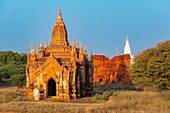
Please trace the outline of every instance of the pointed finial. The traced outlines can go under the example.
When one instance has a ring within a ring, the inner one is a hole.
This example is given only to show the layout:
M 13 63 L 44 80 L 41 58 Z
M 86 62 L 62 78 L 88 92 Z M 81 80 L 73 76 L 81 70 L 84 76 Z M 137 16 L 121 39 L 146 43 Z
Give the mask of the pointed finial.
M 46 41 L 46 45 L 45 48 L 48 47 L 48 41 Z
M 87 55 L 86 46 L 84 48 L 84 55 Z
M 35 48 L 33 44 L 32 43 L 31 52 L 29 53 L 34 54 L 35 54 Z
M 72 47 L 71 54 L 75 54 L 76 50 L 74 42 L 74 40 L 72 40 Z
M 76 48 L 78 48 L 78 41 L 76 41 Z
M 82 54 L 83 53 L 82 44 L 80 44 L 80 47 L 79 54 Z
M 62 18 L 61 11 L 59 8 L 58 12 L 57 23 L 58 23 L 62 22 Z
M 75 46 L 74 41 L 73 39 L 72 41 L 72 47 L 74 47 Z
M 130 54 L 131 57 L 131 50 L 128 38 L 127 34 L 126 36 L 126 41 L 124 49 L 124 54 Z
M 42 40 L 41 38 L 40 41 L 40 47 L 43 47 Z
M 61 9 L 58 9 L 58 17 L 62 17 L 61 14 Z
M 128 35 L 126 35 L 126 41 L 128 41 Z

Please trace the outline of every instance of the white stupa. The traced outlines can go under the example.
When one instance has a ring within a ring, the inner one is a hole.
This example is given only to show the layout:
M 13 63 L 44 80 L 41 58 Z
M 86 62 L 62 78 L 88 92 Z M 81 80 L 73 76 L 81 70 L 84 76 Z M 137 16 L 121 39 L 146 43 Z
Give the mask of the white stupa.
M 131 65 L 133 62 L 133 55 L 131 54 L 131 50 L 128 38 L 128 35 L 126 35 L 126 41 L 124 49 L 124 54 L 129 54 L 131 59 Z
M 128 38 L 128 35 L 126 35 L 126 41 L 124 49 L 124 54 L 130 54 L 131 57 L 131 50 Z

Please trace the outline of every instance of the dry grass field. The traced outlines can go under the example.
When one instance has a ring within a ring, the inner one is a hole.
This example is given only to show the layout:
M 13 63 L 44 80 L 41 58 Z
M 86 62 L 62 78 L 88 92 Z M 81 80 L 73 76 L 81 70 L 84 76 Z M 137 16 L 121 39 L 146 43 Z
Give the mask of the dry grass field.
M 52 99 L 48 99 L 39 101 L 34 101 L 33 98 L 27 98 L 25 95 L 25 90 L 24 88 L 12 87 L 0 87 L 0 112 L 17 113 L 169 113 L 170 111 L 170 92 L 168 91 L 130 91 L 120 90 L 106 91 L 102 94 L 98 94 L 92 97 L 82 98 L 83 99 L 61 101 Z M 108 97 L 109 98 L 104 98 L 104 97 Z

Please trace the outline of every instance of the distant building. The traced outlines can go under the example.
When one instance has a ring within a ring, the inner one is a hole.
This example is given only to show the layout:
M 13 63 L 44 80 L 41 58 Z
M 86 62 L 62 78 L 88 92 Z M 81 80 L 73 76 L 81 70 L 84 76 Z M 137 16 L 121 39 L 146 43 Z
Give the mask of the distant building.
M 134 58 L 131 52 L 131 49 L 130 44 L 128 39 L 128 35 L 126 35 L 126 41 L 124 49 L 124 54 L 129 54 L 131 59 L 130 64 L 133 64 L 133 60 Z
M 46 44 L 45 48 L 44 46 L 43 48 L 42 40 L 40 41 L 40 45 L 38 53 L 36 55 L 35 49 L 33 44 L 31 50 L 31 51 L 28 55 L 27 59 L 26 72 L 26 94 L 29 95 L 33 95 L 34 84 L 36 84 L 39 89 L 40 89 L 40 93 L 43 92 L 45 98 L 50 97 L 54 97 L 60 99 L 71 99 L 71 98 L 75 99 L 84 96 L 89 95 L 93 89 L 93 84 L 92 80 L 93 80 L 92 62 L 88 60 L 88 56 L 85 47 L 83 52 L 83 48 L 81 43 L 79 48 L 78 43 L 79 42 L 74 43 L 74 40 L 71 47 L 68 41 L 66 28 L 64 23 L 63 20 L 60 10 L 59 9 L 57 20 L 54 26 L 52 34 L 52 39 L 50 45 Z
M 94 69 L 93 76 L 94 80 L 92 81 L 95 83 L 112 83 L 121 81 L 127 83 L 131 82 L 130 81 L 130 77 L 129 79 L 130 73 L 129 74 L 130 64 L 130 55 L 128 54 L 124 54 L 126 55 L 119 55 L 114 57 L 110 59 L 107 57 L 103 55 L 96 55 L 92 56 L 93 61 L 93 65 Z
M 128 38 L 128 35 L 126 35 L 126 41 L 124 49 L 124 54 L 129 54 L 131 57 L 131 50 Z
M 103 55 L 96 55 L 92 56 L 93 66 L 94 69 L 93 74 L 93 79 L 94 77 L 93 83 L 112 83 L 121 81 L 127 83 L 131 82 L 130 81 L 130 65 L 133 58 L 132 53 L 131 55 L 131 50 L 130 45 L 128 40 L 128 36 L 126 36 L 126 41 L 124 49 L 124 53 L 123 55 L 119 55 L 117 48 L 116 49 L 118 55 L 110 59 L 107 56 Z

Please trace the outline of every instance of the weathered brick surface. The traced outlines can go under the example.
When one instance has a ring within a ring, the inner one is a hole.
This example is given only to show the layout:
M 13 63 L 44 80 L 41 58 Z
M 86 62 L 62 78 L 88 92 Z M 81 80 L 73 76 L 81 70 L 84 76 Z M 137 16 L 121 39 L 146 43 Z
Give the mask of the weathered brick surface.
M 114 57 L 110 59 L 109 60 L 106 56 L 102 55 L 95 55 L 92 57 L 93 61 L 93 69 L 94 67 L 93 78 L 94 79 L 93 82 L 96 83 L 105 83 L 109 82 L 112 83 L 118 81 L 122 81 L 126 83 L 130 82 L 130 77 L 129 79 L 130 73 L 129 74 L 130 69 L 129 71 L 130 65 L 130 55 L 128 54 L 124 54 L 126 55 L 119 55 Z

